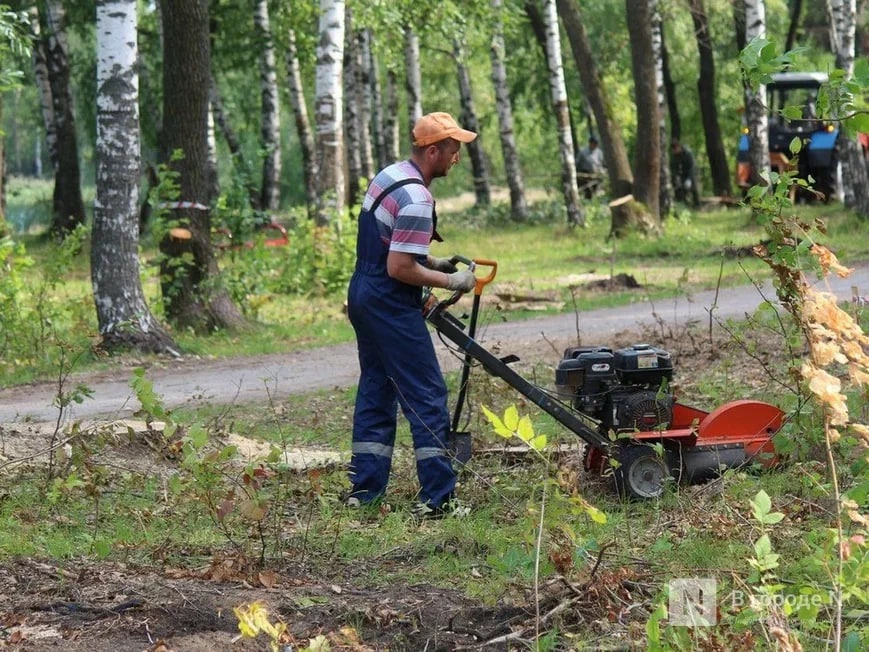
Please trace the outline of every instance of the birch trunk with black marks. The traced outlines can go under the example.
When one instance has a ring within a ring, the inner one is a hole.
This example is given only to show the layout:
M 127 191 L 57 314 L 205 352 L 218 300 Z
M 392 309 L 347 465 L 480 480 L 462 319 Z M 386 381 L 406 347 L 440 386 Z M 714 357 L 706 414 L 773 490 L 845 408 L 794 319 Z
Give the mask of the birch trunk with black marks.
M 320 0 L 319 38 L 317 48 L 315 105 L 316 109 L 318 186 L 318 193 L 321 204 L 316 219 L 319 225 L 328 224 L 332 216 L 344 209 L 345 203 L 343 109 L 342 73 L 345 24 L 344 0 Z
M 360 99 L 357 128 L 360 134 L 360 165 L 362 177 L 368 182 L 376 173 L 372 133 L 372 117 L 374 97 L 373 89 L 376 78 L 376 68 L 372 67 L 373 61 L 371 51 L 371 31 L 367 29 L 360 29 L 355 31 L 357 60 L 358 90 Z
M 461 110 L 459 117 L 459 122 L 462 127 L 478 134 L 477 138 L 467 145 L 468 152 L 472 167 L 476 202 L 477 206 L 488 206 L 491 202 L 491 193 L 489 179 L 489 165 L 483 148 L 481 131 L 472 95 L 470 75 L 464 60 L 464 48 L 459 38 L 453 38 L 453 53 L 456 64 Z
M 97 61 L 97 89 L 96 190 L 91 251 L 91 279 L 102 349 L 110 351 L 133 349 L 148 352 L 177 354 L 177 346 L 152 314 L 146 302 L 140 279 L 138 214 L 140 169 L 139 84 L 137 69 L 137 0 L 98 0 L 96 7 Z
M 352 10 L 346 6 L 345 11 L 345 28 L 343 74 L 343 83 L 344 101 L 343 105 L 344 135 L 346 150 L 347 172 L 347 182 L 346 193 L 348 205 L 353 206 L 360 194 L 361 168 L 361 135 L 359 130 L 360 112 L 360 102 L 358 60 L 356 53 L 356 42 L 353 32 Z
M 862 148 L 856 139 L 848 137 L 841 131 L 837 146 L 842 168 L 842 187 L 845 205 L 853 209 L 862 217 L 869 217 L 869 180 Z M 854 76 L 854 68 L 856 27 L 856 0 L 827 0 L 827 10 L 830 26 L 830 39 L 836 59 L 836 67 L 845 71 L 845 78 L 849 80 Z M 838 118 L 843 116 L 833 115 Z
M 572 226 L 585 226 L 585 217 L 579 200 L 574 153 L 574 144 L 571 132 L 568 99 L 563 70 L 556 0 L 546 0 L 543 13 L 546 38 L 547 61 L 549 73 L 549 82 L 552 104 L 558 131 L 559 151 L 562 174 L 562 187 L 566 208 L 568 224 Z
M 384 112 L 384 96 L 380 81 L 378 60 L 373 47 L 373 36 L 370 30 L 366 30 L 367 61 L 365 65 L 369 79 L 368 93 L 370 94 L 371 127 L 373 147 L 373 164 L 372 175 L 392 162 L 387 155 L 386 138 L 386 128 Z
M 673 193 L 669 162 L 669 149 L 666 145 L 669 141 L 666 117 L 667 113 L 667 100 L 664 79 L 664 57 L 662 16 L 655 1 L 652 7 L 651 39 L 655 66 L 657 102 L 659 114 L 658 126 L 660 143 L 660 167 L 659 210 L 662 217 L 669 215 L 672 211 Z
M 289 99 L 293 111 L 297 135 L 301 148 L 305 194 L 309 217 L 313 217 L 319 212 L 319 203 L 317 191 L 317 158 L 315 142 L 307 109 L 296 45 L 295 33 L 292 29 L 288 31 L 286 61 Z
M 766 103 L 766 84 L 759 84 L 755 90 L 746 84 L 744 88 L 746 125 L 749 131 L 749 157 L 752 170 L 751 185 L 767 185 L 770 173 L 768 119 Z M 765 8 L 764 0 L 744 0 L 745 40 L 747 44 L 756 38 L 766 37 Z
M 504 163 L 506 182 L 509 188 L 512 218 L 517 221 L 525 221 L 529 215 L 525 195 L 524 181 L 514 134 L 512 106 L 507 77 L 502 11 L 503 12 L 502 0 L 492 0 L 494 27 L 490 53 L 496 109 L 498 117 L 499 137 Z
M 422 100 L 419 39 L 417 34 L 410 28 L 405 28 L 404 35 L 405 88 L 407 99 L 409 137 L 412 141 L 412 129 L 418 119 L 423 115 Z
M 261 139 L 263 154 L 261 197 L 260 203 L 263 210 L 275 211 L 280 207 L 281 157 L 280 107 L 278 91 L 274 44 L 271 30 L 267 0 L 258 0 L 254 14 L 254 24 L 261 50 L 259 59 L 260 69 L 261 103 Z
M 388 164 L 399 160 L 400 154 L 401 140 L 399 130 L 398 109 L 399 111 L 398 90 L 398 76 L 394 69 L 389 68 L 387 72 L 385 99 L 386 109 L 384 123 L 384 137 L 385 151 Z

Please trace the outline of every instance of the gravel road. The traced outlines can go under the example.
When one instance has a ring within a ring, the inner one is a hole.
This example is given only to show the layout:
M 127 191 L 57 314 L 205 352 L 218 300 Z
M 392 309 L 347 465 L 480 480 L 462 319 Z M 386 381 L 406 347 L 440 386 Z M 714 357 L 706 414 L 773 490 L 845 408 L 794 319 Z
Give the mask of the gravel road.
M 163 361 L 148 368 L 147 376 L 167 407 L 213 403 L 265 403 L 269 397 L 279 400 L 289 395 L 322 389 L 350 387 L 357 381 L 358 369 L 354 342 L 333 346 L 273 355 L 215 360 L 187 359 Z M 663 321 L 672 327 L 683 326 L 692 321 L 708 323 L 711 310 L 718 319 L 740 318 L 757 307 L 765 297 L 775 298 L 770 284 L 760 289 L 750 286 L 721 290 L 717 297 L 713 290 L 651 303 L 643 301 L 627 306 L 543 317 L 536 319 L 488 324 L 478 330 L 477 338 L 483 346 L 502 355 L 541 352 L 540 341 L 557 351 L 581 337 L 583 343 L 608 344 L 616 333 Z M 93 390 L 94 396 L 64 412 L 63 421 L 123 418 L 131 416 L 140 406 L 129 386 L 132 368 L 72 376 L 67 382 L 67 389 L 81 382 Z M 0 389 L 0 423 L 50 422 L 58 419 L 58 411 L 52 405 L 57 389 L 55 384 L 45 383 Z M 827 282 L 840 299 L 850 299 L 855 285 L 863 296 L 869 295 L 869 263 L 861 263 L 849 279 L 830 278 Z M 445 370 L 458 368 L 459 361 L 438 341 L 436 346 Z

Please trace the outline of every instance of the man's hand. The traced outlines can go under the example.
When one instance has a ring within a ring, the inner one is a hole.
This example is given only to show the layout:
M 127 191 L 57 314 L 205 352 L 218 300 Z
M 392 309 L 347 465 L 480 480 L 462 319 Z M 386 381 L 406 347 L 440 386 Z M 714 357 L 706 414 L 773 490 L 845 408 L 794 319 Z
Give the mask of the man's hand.
M 476 279 L 473 273 L 469 270 L 463 270 L 448 274 L 448 278 L 447 289 L 455 291 L 459 291 L 465 293 L 472 291 L 476 284 Z
M 455 258 L 444 258 L 430 257 L 429 266 L 431 269 L 449 274 L 454 273 L 458 271 Z

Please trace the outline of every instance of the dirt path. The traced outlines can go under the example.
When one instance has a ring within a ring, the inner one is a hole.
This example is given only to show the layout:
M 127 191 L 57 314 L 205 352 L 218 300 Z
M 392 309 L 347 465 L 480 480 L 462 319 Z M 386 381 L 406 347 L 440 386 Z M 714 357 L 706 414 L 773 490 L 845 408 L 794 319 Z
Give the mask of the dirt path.
M 270 398 L 279 400 L 289 395 L 323 389 L 351 387 L 359 377 L 354 343 L 274 355 L 214 360 L 191 359 L 167 360 L 148 369 L 147 376 L 167 407 L 208 403 L 264 403 Z M 682 327 L 691 322 L 708 323 L 711 311 L 717 319 L 739 318 L 755 309 L 765 297 L 775 297 L 771 284 L 759 289 L 749 286 L 704 292 L 651 303 L 645 300 L 632 305 L 511 322 L 491 323 L 478 331 L 477 338 L 484 346 L 503 355 L 514 353 L 527 360 L 556 360 L 564 346 L 576 343 L 579 335 L 583 343 L 608 345 L 619 331 L 645 329 L 660 322 L 670 328 Z M 111 371 L 71 376 L 67 388 L 83 382 L 93 391 L 93 397 L 70 408 L 63 416 L 66 421 L 130 417 L 140 406 L 129 386 L 133 368 L 119 368 Z M 42 383 L 0 390 L 0 423 L 54 422 L 59 414 L 52 404 L 58 390 L 54 384 Z M 855 285 L 863 296 L 869 293 L 869 264 L 859 264 L 849 279 L 832 278 L 829 285 L 841 300 L 850 300 Z M 459 360 L 437 341 L 436 346 L 445 370 L 459 368 Z

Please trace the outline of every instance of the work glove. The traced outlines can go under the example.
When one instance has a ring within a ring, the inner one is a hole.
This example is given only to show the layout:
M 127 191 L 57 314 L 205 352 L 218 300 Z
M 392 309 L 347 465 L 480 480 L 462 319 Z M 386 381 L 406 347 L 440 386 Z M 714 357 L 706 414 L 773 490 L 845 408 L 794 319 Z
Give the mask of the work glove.
M 454 273 L 458 270 L 456 263 L 457 262 L 455 258 L 444 258 L 432 257 L 430 265 L 431 269 L 449 274 Z
M 469 270 L 463 270 L 448 274 L 448 278 L 447 289 L 467 293 L 474 289 L 476 283 L 476 279 L 473 273 Z

